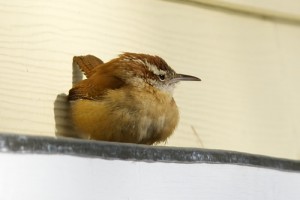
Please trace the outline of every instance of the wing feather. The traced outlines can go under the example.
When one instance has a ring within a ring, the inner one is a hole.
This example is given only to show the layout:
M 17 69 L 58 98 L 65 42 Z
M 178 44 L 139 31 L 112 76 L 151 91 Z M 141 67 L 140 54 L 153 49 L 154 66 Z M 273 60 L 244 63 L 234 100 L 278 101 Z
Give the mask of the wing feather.
M 124 86 L 125 82 L 119 78 L 113 75 L 113 71 L 116 69 L 113 67 L 108 63 L 102 63 L 102 64 L 95 67 L 93 67 L 92 71 L 89 71 L 92 65 L 94 64 L 83 64 L 81 63 L 86 62 L 86 60 L 79 57 L 75 57 L 80 65 L 85 67 L 83 69 L 87 76 L 87 79 L 81 81 L 76 84 L 75 84 L 73 88 L 69 90 L 68 100 L 71 101 L 81 99 L 100 100 L 107 91 L 107 90 L 120 88 Z M 96 62 L 99 64 L 99 61 Z

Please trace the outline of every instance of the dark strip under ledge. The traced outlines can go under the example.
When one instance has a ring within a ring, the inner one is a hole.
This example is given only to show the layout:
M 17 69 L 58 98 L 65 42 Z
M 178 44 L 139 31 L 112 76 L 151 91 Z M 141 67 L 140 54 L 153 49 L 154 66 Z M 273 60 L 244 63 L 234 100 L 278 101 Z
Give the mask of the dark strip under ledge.
M 7 153 L 40 154 L 59 154 L 86 157 L 95 157 L 105 159 L 113 159 L 137 161 L 152 162 L 164 162 L 169 163 L 173 162 L 178 163 L 198 163 L 221 164 L 232 164 L 267 168 L 288 171 L 295 171 L 300 172 L 300 161 L 276 158 L 265 156 L 230 151 L 193 148 L 165 147 L 140 145 L 109 142 L 85 140 L 66 138 L 58 138 L 39 136 L 34 136 L 10 134 L 0 133 L 0 153 Z

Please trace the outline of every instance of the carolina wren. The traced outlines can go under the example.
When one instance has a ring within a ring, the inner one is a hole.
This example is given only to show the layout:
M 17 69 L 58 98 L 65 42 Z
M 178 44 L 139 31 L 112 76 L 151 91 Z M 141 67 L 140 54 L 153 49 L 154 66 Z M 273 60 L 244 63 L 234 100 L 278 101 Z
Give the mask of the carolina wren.
M 68 100 L 71 102 L 71 116 L 73 124 L 78 133 L 78 137 L 99 140 L 145 144 L 152 144 L 165 141 L 173 132 L 179 121 L 179 114 L 177 106 L 173 98 L 173 91 L 176 83 L 180 81 L 201 81 L 197 77 L 186 75 L 176 73 L 162 58 L 145 54 L 129 53 L 125 53 L 105 64 L 98 58 L 91 55 L 74 57 L 73 60 L 85 74 L 87 78 L 75 84 L 69 92 Z

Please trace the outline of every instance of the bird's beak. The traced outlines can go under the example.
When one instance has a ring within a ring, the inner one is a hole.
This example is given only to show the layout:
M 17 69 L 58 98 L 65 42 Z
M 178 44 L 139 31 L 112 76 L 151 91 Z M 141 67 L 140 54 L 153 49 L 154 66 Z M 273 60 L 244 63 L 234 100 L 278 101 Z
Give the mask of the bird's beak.
M 189 75 L 180 74 L 176 74 L 175 76 L 171 81 L 174 83 L 181 81 L 201 81 L 201 79 L 197 77 Z

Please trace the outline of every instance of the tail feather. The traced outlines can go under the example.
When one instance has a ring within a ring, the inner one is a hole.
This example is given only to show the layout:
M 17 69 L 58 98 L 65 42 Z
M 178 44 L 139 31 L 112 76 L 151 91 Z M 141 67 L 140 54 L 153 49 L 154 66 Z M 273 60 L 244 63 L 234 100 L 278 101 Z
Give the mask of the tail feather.
M 95 67 L 100 65 L 103 64 L 103 61 L 100 59 L 92 55 L 87 55 L 85 56 L 74 56 L 73 59 L 73 63 L 75 63 L 79 66 L 80 70 L 84 73 L 87 78 L 89 78 L 94 72 L 94 70 L 93 70 Z

